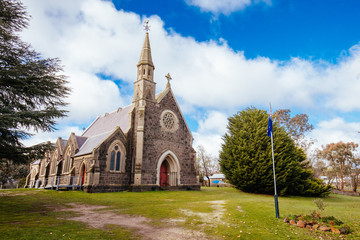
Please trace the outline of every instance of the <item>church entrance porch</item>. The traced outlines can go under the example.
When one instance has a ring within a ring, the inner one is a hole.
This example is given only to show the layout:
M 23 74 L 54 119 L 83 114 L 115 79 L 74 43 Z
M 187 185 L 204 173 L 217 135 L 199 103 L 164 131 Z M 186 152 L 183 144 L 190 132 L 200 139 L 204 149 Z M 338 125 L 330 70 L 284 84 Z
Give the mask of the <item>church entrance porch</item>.
M 169 186 L 179 186 L 180 184 L 180 165 L 178 160 L 175 154 L 170 151 L 166 151 L 166 152 L 162 154 L 158 161 L 157 168 L 157 180 L 156 184 L 162 187 Z

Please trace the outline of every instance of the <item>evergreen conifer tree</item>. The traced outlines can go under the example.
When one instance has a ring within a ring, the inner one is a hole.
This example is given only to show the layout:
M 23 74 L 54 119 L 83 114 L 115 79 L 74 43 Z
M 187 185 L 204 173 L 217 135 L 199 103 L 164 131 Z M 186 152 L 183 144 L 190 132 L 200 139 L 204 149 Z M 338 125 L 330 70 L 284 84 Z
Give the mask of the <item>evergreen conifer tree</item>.
M 227 179 L 237 188 L 246 192 L 270 194 L 274 194 L 274 189 L 271 148 L 271 141 L 267 134 L 268 114 L 263 110 L 259 110 L 255 108 L 249 108 L 229 118 L 228 131 L 223 138 L 224 142 L 220 155 L 220 166 Z M 313 173 L 306 161 L 306 156 L 302 149 L 294 145 L 294 141 L 291 137 L 285 130 L 274 123 L 273 126 L 274 148 L 277 187 L 279 195 L 325 196 L 329 194 L 331 187 L 321 185 L 322 181 L 313 177 Z
M 14 0 L 0 0 L 0 161 L 7 159 L 16 162 L 24 162 L 31 154 L 43 152 L 45 145 L 39 145 L 35 147 L 25 147 L 20 141 L 30 136 L 30 130 L 39 131 L 37 130 L 49 131 L 54 130 L 55 120 L 66 115 L 66 110 L 59 109 L 67 104 L 63 100 L 69 93 L 70 89 L 66 86 L 67 82 L 65 76 L 59 74 L 62 70 L 59 60 L 50 58 L 44 59 L 28 44 L 22 41 L 18 35 L 19 32 L 28 26 L 28 16 L 24 7 L 21 2 Z

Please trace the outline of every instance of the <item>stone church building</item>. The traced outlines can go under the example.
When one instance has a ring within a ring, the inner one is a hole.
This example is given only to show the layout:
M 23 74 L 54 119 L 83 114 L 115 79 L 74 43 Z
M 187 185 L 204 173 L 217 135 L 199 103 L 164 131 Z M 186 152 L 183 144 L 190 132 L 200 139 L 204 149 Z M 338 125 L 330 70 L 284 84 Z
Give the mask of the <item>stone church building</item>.
M 134 84 L 134 94 L 132 104 L 98 117 L 79 137 L 72 132 L 67 140 L 58 138 L 51 153 L 47 154 L 43 159 L 32 162 L 26 185 L 28 187 L 59 189 L 64 188 L 71 189 L 82 189 L 88 192 L 108 192 L 128 190 L 133 191 L 141 191 L 163 189 L 175 189 L 196 190 L 200 189 L 195 168 L 196 153 L 192 146 L 193 138 L 185 119 L 176 100 L 169 81 L 171 77 L 167 74 L 168 82 L 164 92 L 156 94 L 154 75 L 155 67 L 152 60 L 149 35 L 146 31 L 144 44 L 141 53 L 140 59 L 137 65 L 137 78 Z

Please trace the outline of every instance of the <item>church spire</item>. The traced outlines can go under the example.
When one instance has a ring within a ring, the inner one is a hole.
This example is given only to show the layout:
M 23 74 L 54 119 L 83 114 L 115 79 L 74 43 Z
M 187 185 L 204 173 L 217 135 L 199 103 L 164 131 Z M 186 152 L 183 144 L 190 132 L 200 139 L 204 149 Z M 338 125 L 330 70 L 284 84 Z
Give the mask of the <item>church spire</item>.
M 146 32 L 145 39 L 142 50 L 140 58 L 137 66 L 139 67 L 140 65 L 145 64 L 149 65 L 154 68 L 153 61 L 152 63 L 151 49 L 150 45 L 149 36 L 148 32 Z
M 153 77 L 155 68 L 152 60 L 150 43 L 149 36 L 149 32 L 148 34 L 149 28 L 148 21 L 145 21 L 145 25 L 144 25 L 146 32 L 145 38 L 144 42 L 139 61 L 137 65 L 138 72 L 137 75 L 137 79 L 134 84 L 134 95 L 133 102 L 140 100 L 146 100 L 155 101 L 155 84 Z

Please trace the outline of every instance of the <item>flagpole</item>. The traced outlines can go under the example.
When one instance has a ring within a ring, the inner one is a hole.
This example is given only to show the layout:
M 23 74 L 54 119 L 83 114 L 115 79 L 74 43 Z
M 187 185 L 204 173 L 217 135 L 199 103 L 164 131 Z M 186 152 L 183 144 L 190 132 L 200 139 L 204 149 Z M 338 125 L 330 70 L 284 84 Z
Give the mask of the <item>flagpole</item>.
M 279 218 L 279 212 L 278 201 L 277 190 L 276 183 L 275 166 L 274 156 L 273 143 L 273 135 L 271 131 L 271 137 L 272 153 L 272 159 L 273 167 L 274 183 L 274 188 L 275 192 L 274 196 L 275 204 L 276 218 Z
M 275 165 L 274 155 L 273 140 L 272 122 L 272 117 L 271 104 L 270 102 L 270 110 L 269 125 L 271 124 L 270 137 L 271 137 L 272 155 L 273 172 L 274 180 L 274 198 L 275 204 L 276 218 L 279 218 L 279 214 L 278 199 L 276 183 Z M 271 120 L 271 123 L 270 122 Z

